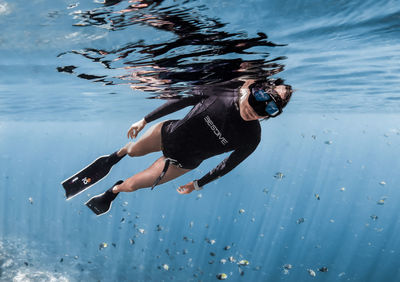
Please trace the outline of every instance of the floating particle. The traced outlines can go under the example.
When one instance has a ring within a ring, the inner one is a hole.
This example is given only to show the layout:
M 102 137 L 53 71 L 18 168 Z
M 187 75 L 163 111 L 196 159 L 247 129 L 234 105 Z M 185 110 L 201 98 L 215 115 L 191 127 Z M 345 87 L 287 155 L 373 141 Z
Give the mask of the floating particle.
M 210 252 L 211 257 L 212 256 L 216 256 L 217 255 L 213 252 Z
M 126 207 L 128 204 L 127 200 L 126 202 L 125 200 L 122 204 L 123 207 Z
M 320 198 L 319 194 L 316 194 L 314 195 L 317 200 L 320 200 Z
M 377 204 L 380 205 L 384 205 L 385 201 L 385 199 L 379 199 L 381 200 L 377 201 Z
M 108 244 L 104 242 L 99 245 L 99 250 L 101 250 L 108 247 Z
M 374 221 L 378 219 L 378 216 L 376 215 L 372 215 L 370 216 L 373 221 L 374 219 Z
M 279 179 L 281 179 L 285 177 L 285 175 L 281 172 L 277 172 L 276 174 L 275 172 L 274 178 Z
M 338 277 L 341 277 L 345 275 L 345 272 L 342 272 L 338 274 Z
M 316 275 L 315 271 L 311 269 L 307 269 L 308 272 L 310 276 L 315 277 Z
M 230 256 L 229 259 L 229 261 L 233 263 L 236 262 L 235 258 L 232 256 Z
M 193 228 L 194 224 L 194 222 L 192 220 L 189 224 L 189 227 L 192 228 Z
M 157 231 L 159 232 L 163 230 L 163 227 L 161 225 L 157 224 L 156 228 L 156 232 Z
M 330 222 L 333 223 L 336 221 L 334 219 L 330 219 Z
M 214 264 L 214 260 L 211 260 L 207 263 L 211 264 Z
M 224 250 L 228 250 L 232 247 L 228 245 L 224 247 Z
M 28 199 L 31 205 L 33 204 L 33 199 L 34 198 L 30 197 Z
M 59 262 L 62 263 L 64 260 L 62 257 Z
M 216 243 L 217 242 L 213 239 L 210 239 L 206 238 L 206 241 L 210 244 L 212 245 Z
M 114 243 L 112 243 L 112 245 L 115 249 L 116 248 L 116 244 Z
M 323 272 L 328 272 L 328 268 L 326 267 L 322 267 L 318 269 L 320 270 L 318 271 Z
M 333 142 L 329 140 L 330 141 L 325 141 L 324 143 L 329 145 L 333 143 Z
M 283 273 L 284 275 L 288 275 L 289 274 L 289 270 L 285 269 L 283 269 Z
M 244 276 L 244 272 L 239 266 L 238 268 L 239 274 L 242 276 Z
M 66 8 L 68 9 L 72 9 L 78 6 L 79 4 L 79 2 L 71 4 Z
M 197 195 L 196 198 L 198 200 L 202 198 L 202 194 L 201 193 Z
M 225 259 L 221 259 L 220 262 L 222 264 L 224 264 L 228 261 Z
M 386 183 L 385 181 L 381 181 L 379 184 L 383 186 L 387 184 Z
M 263 193 L 268 194 L 269 191 L 266 187 L 264 190 L 263 188 Z
M 237 263 L 242 266 L 246 266 L 249 265 L 249 261 L 245 260 L 241 260 Z
M 254 217 L 250 220 L 253 222 L 255 222 L 255 218 Z
M 182 254 L 185 255 L 189 252 L 188 251 L 187 249 L 183 249 Z
M 121 223 L 125 222 L 125 218 L 122 218 L 120 222 Z
M 288 270 L 292 269 L 292 265 L 290 264 L 286 264 L 282 266 L 284 267 L 283 268 Z
M 169 270 L 169 268 L 168 264 L 164 264 L 163 263 L 162 268 L 167 271 Z
M 133 239 L 129 239 L 129 241 L 131 245 L 135 244 L 135 241 Z
M 341 191 L 343 192 L 347 189 L 345 187 L 341 187 L 340 190 Z
M 186 236 L 185 237 L 184 235 L 183 240 L 187 242 L 189 241 L 189 238 Z
M 316 135 L 312 135 L 311 137 L 315 140 L 316 140 Z
M 304 218 L 300 218 L 295 222 L 298 224 L 304 223 L 305 219 Z
M 216 275 L 217 279 L 222 280 L 228 279 L 227 278 L 227 274 L 223 273 L 220 273 Z
M 351 164 L 352 162 L 352 160 L 347 160 L 347 163 Z
M 139 233 L 144 234 L 145 232 L 145 230 L 141 228 L 138 229 Z
M 245 210 L 244 209 L 240 209 L 239 212 L 241 214 L 245 213 Z

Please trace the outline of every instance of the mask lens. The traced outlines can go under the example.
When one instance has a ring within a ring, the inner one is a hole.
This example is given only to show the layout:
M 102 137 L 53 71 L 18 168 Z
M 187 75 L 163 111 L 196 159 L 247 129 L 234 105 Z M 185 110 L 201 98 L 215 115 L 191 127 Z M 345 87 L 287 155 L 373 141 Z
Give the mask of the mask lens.
M 268 103 L 266 106 L 265 111 L 268 115 L 272 116 L 276 116 L 279 112 L 279 108 L 273 100 L 269 102 Z
M 250 105 L 259 116 L 267 116 L 274 117 L 280 114 L 280 109 L 269 93 L 268 93 L 263 90 L 257 90 L 252 93 L 252 95 L 249 95 L 248 101 Z

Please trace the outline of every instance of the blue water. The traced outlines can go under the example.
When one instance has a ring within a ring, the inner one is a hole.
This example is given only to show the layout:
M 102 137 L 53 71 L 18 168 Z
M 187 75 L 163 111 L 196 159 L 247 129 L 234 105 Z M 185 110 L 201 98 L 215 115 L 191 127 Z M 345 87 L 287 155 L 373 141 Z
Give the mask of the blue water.
M 162 103 L 158 100 L 146 100 L 153 92 L 133 89 L 131 81 L 124 83 L 119 78 L 130 73 L 130 69 L 118 61 L 110 68 L 70 51 L 88 48 L 110 50 L 141 40 L 148 44 L 171 41 L 176 35 L 147 25 L 131 24 L 119 29 L 110 29 L 110 20 L 101 25 L 83 24 L 82 15 L 85 11 L 111 11 L 111 16 L 132 4 L 125 1 L 107 7 L 99 1 L 0 1 L 0 246 L 0 281 L 217 281 L 217 273 L 226 273 L 229 281 L 400 281 L 400 253 L 398 203 L 400 196 L 398 173 L 400 152 L 399 35 L 400 1 L 164 1 L 159 8 L 176 5 L 177 9 L 191 8 L 191 14 L 200 18 L 216 18 L 225 24 L 223 31 L 247 33 L 250 38 L 264 31 L 272 42 L 286 46 L 255 48 L 269 54 L 269 59 L 285 56 L 279 63 L 286 69 L 278 74 L 297 90 L 281 117 L 262 122 L 262 141 L 256 152 L 232 172 L 206 186 L 202 191 L 183 196 L 175 192 L 177 187 L 201 176 L 219 163 L 224 155 L 206 161 L 197 169 L 152 191 L 144 190 L 119 196 L 109 214 L 97 218 L 83 204 L 92 196 L 105 190 L 117 180 L 126 178 L 150 165 L 160 154 L 156 153 L 139 158 L 122 160 L 101 183 L 67 202 L 60 182 L 101 155 L 110 153 L 126 143 L 126 132 L 131 124 Z M 80 73 L 102 76 L 117 82 L 112 85 L 76 77 Z M 261 54 L 227 54 L 229 58 L 259 59 Z M 70 65 L 76 66 L 76 74 L 60 72 L 56 68 Z M 238 261 L 249 260 L 249 266 L 239 266 Z M 172 114 L 172 118 L 182 117 L 187 111 Z M 133 53 L 129 59 L 140 58 L 141 54 Z M 315 270 L 315 278 L 308 273 L 308 269 Z M 181 48 L 176 53 L 189 51 Z M 282 178 L 273 177 L 282 172 Z M 318 271 L 327 266 L 327 272 Z

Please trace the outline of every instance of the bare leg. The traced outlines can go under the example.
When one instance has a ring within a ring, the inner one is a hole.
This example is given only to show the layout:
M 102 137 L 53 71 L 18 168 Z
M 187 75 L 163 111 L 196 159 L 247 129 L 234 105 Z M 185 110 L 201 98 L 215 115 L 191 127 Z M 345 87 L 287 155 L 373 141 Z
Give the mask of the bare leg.
M 160 151 L 162 150 L 161 133 L 161 127 L 165 121 L 154 125 L 147 130 L 139 139 L 138 141 L 134 142 L 130 142 L 118 151 L 118 156 L 122 156 L 127 154 L 132 157 L 137 156 L 141 156 L 145 155 L 149 153 Z
M 113 190 L 114 193 L 121 192 L 132 192 L 142 188 L 151 187 L 157 178 L 161 173 L 163 169 L 165 162 L 165 157 L 163 156 L 157 160 L 148 168 L 143 171 L 138 173 L 131 177 L 127 179 L 121 184 L 114 187 Z M 162 179 L 159 184 L 165 183 L 178 177 L 190 171 L 190 169 L 186 169 L 180 168 L 174 165 L 170 165 L 166 173 Z

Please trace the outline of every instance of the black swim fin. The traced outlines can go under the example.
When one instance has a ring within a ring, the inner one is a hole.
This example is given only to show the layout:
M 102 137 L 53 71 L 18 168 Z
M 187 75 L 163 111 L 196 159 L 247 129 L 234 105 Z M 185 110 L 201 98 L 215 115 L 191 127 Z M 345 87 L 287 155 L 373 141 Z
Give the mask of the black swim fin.
M 69 199 L 89 188 L 96 183 L 106 176 L 110 171 L 113 165 L 119 162 L 123 157 L 119 157 L 115 151 L 113 154 L 99 157 L 94 162 L 66 180 L 61 183 L 65 191 L 67 199 Z
M 112 187 L 103 193 L 99 195 L 92 197 L 86 204 L 97 216 L 107 213 L 111 208 L 113 200 L 116 198 L 119 193 L 113 193 L 112 190 L 113 187 L 122 183 L 124 182 L 121 180 L 117 182 L 112 186 Z

